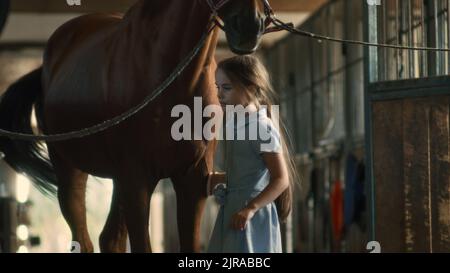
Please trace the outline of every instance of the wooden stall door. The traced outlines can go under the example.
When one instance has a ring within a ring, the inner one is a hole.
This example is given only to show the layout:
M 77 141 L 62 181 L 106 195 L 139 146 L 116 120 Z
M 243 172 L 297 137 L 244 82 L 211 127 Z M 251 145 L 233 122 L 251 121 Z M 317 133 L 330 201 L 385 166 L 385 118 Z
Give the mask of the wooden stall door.
M 372 103 L 373 131 L 373 168 L 375 201 L 375 239 L 381 243 L 381 252 L 450 252 L 450 174 L 449 163 L 450 159 L 449 144 L 449 110 L 450 96 L 435 96 L 436 97 L 402 99 L 387 101 L 380 101 Z

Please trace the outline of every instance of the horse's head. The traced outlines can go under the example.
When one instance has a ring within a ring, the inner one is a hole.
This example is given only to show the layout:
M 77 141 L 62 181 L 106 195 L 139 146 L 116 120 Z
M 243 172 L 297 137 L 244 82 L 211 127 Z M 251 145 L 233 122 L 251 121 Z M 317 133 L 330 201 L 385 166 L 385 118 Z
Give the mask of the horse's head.
M 262 36 L 265 30 L 264 18 L 261 14 L 264 10 L 264 6 L 262 0 L 212 0 L 209 2 L 223 3 L 223 5 L 218 8 L 218 15 L 224 23 L 224 28 L 229 47 L 230 47 L 231 51 L 239 55 L 250 54 L 258 49 Z

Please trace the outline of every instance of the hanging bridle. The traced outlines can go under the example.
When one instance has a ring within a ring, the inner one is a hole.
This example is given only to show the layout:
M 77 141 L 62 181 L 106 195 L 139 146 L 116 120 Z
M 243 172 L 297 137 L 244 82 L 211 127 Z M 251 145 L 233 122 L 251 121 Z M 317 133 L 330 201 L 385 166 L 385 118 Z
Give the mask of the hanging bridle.
M 265 30 L 264 34 L 279 31 L 284 29 L 278 26 L 269 27 L 276 19 L 276 17 L 272 8 L 268 0 L 261 0 L 263 4 L 264 8 L 264 13 L 266 17 L 264 22 L 265 26 Z M 217 1 L 211 0 L 206 0 L 211 10 L 214 22 L 215 24 L 225 31 L 225 28 L 223 24 L 219 22 L 218 17 L 218 11 L 226 4 L 232 0 L 221 0 Z

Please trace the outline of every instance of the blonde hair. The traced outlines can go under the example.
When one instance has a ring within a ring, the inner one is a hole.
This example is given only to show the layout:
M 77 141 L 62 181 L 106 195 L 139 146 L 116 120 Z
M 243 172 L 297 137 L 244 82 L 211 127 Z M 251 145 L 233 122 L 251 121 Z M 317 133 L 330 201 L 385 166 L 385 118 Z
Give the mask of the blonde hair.
M 242 55 L 225 59 L 218 63 L 218 67 L 225 73 L 231 82 L 234 88 L 244 93 L 249 101 L 254 103 L 259 110 L 261 105 L 267 106 L 267 111 L 268 117 L 272 119 L 272 107 L 275 103 L 277 96 L 271 83 L 270 75 L 265 67 L 256 56 L 248 55 Z M 280 116 L 279 121 L 283 157 L 287 165 L 289 182 L 289 186 L 275 201 L 279 218 L 284 223 L 292 209 L 294 184 L 296 183 L 300 184 L 300 178 L 298 173 L 294 155 L 292 148 L 292 143 L 285 125 Z

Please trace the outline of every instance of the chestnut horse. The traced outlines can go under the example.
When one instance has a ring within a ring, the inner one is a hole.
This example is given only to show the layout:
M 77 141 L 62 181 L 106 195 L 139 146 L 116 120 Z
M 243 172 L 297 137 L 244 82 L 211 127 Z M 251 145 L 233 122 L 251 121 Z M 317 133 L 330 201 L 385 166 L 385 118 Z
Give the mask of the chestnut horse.
M 219 28 L 214 28 L 199 53 L 176 80 L 159 96 L 133 117 L 109 129 L 90 136 L 58 142 L 47 142 L 49 160 L 41 143 L 0 138 L 0 148 L 5 154 L 7 163 L 20 172 L 24 172 L 43 192 L 56 192 L 62 213 L 71 229 L 73 241 L 79 242 L 82 252 L 93 252 L 93 247 L 87 230 L 85 201 L 86 183 L 88 174 L 113 180 L 114 190 L 110 212 L 100 238 L 100 249 L 105 252 L 125 252 L 128 234 L 132 252 L 150 252 L 151 248 L 148 228 L 150 197 L 159 180 L 163 178 L 171 178 L 177 197 L 177 217 L 181 252 L 200 252 L 199 229 L 206 197 L 206 177 L 212 166 L 215 142 L 203 140 L 175 141 L 171 136 L 171 127 L 174 121 L 170 114 L 173 106 L 183 104 L 193 107 L 194 96 L 203 97 L 203 106 L 211 104 L 219 105 L 214 77 L 216 66 L 214 58 Z M 203 34 L 211 17 L 211 0 L 139 0 L 123 17 L 119 14 L 96 14 L 81 16 L 66 23 L 57 29 L 46 45 L 42 67 L 21 78 L 8 89 L 0 104 L 0 128 L 20 132 L 32 133 L 30 118 L 33 104 L 41 133 L 55 134 L 78 130 L 100 123 L 124 112 L 139 103 L 166 78 L 184 56 L 188 54 Z M 250 54 L 258 48 L 261 36 L 265 29 L 259 0 L 228 0 L 216 13 L 223 21 L 229 47 L 235 54 Z

